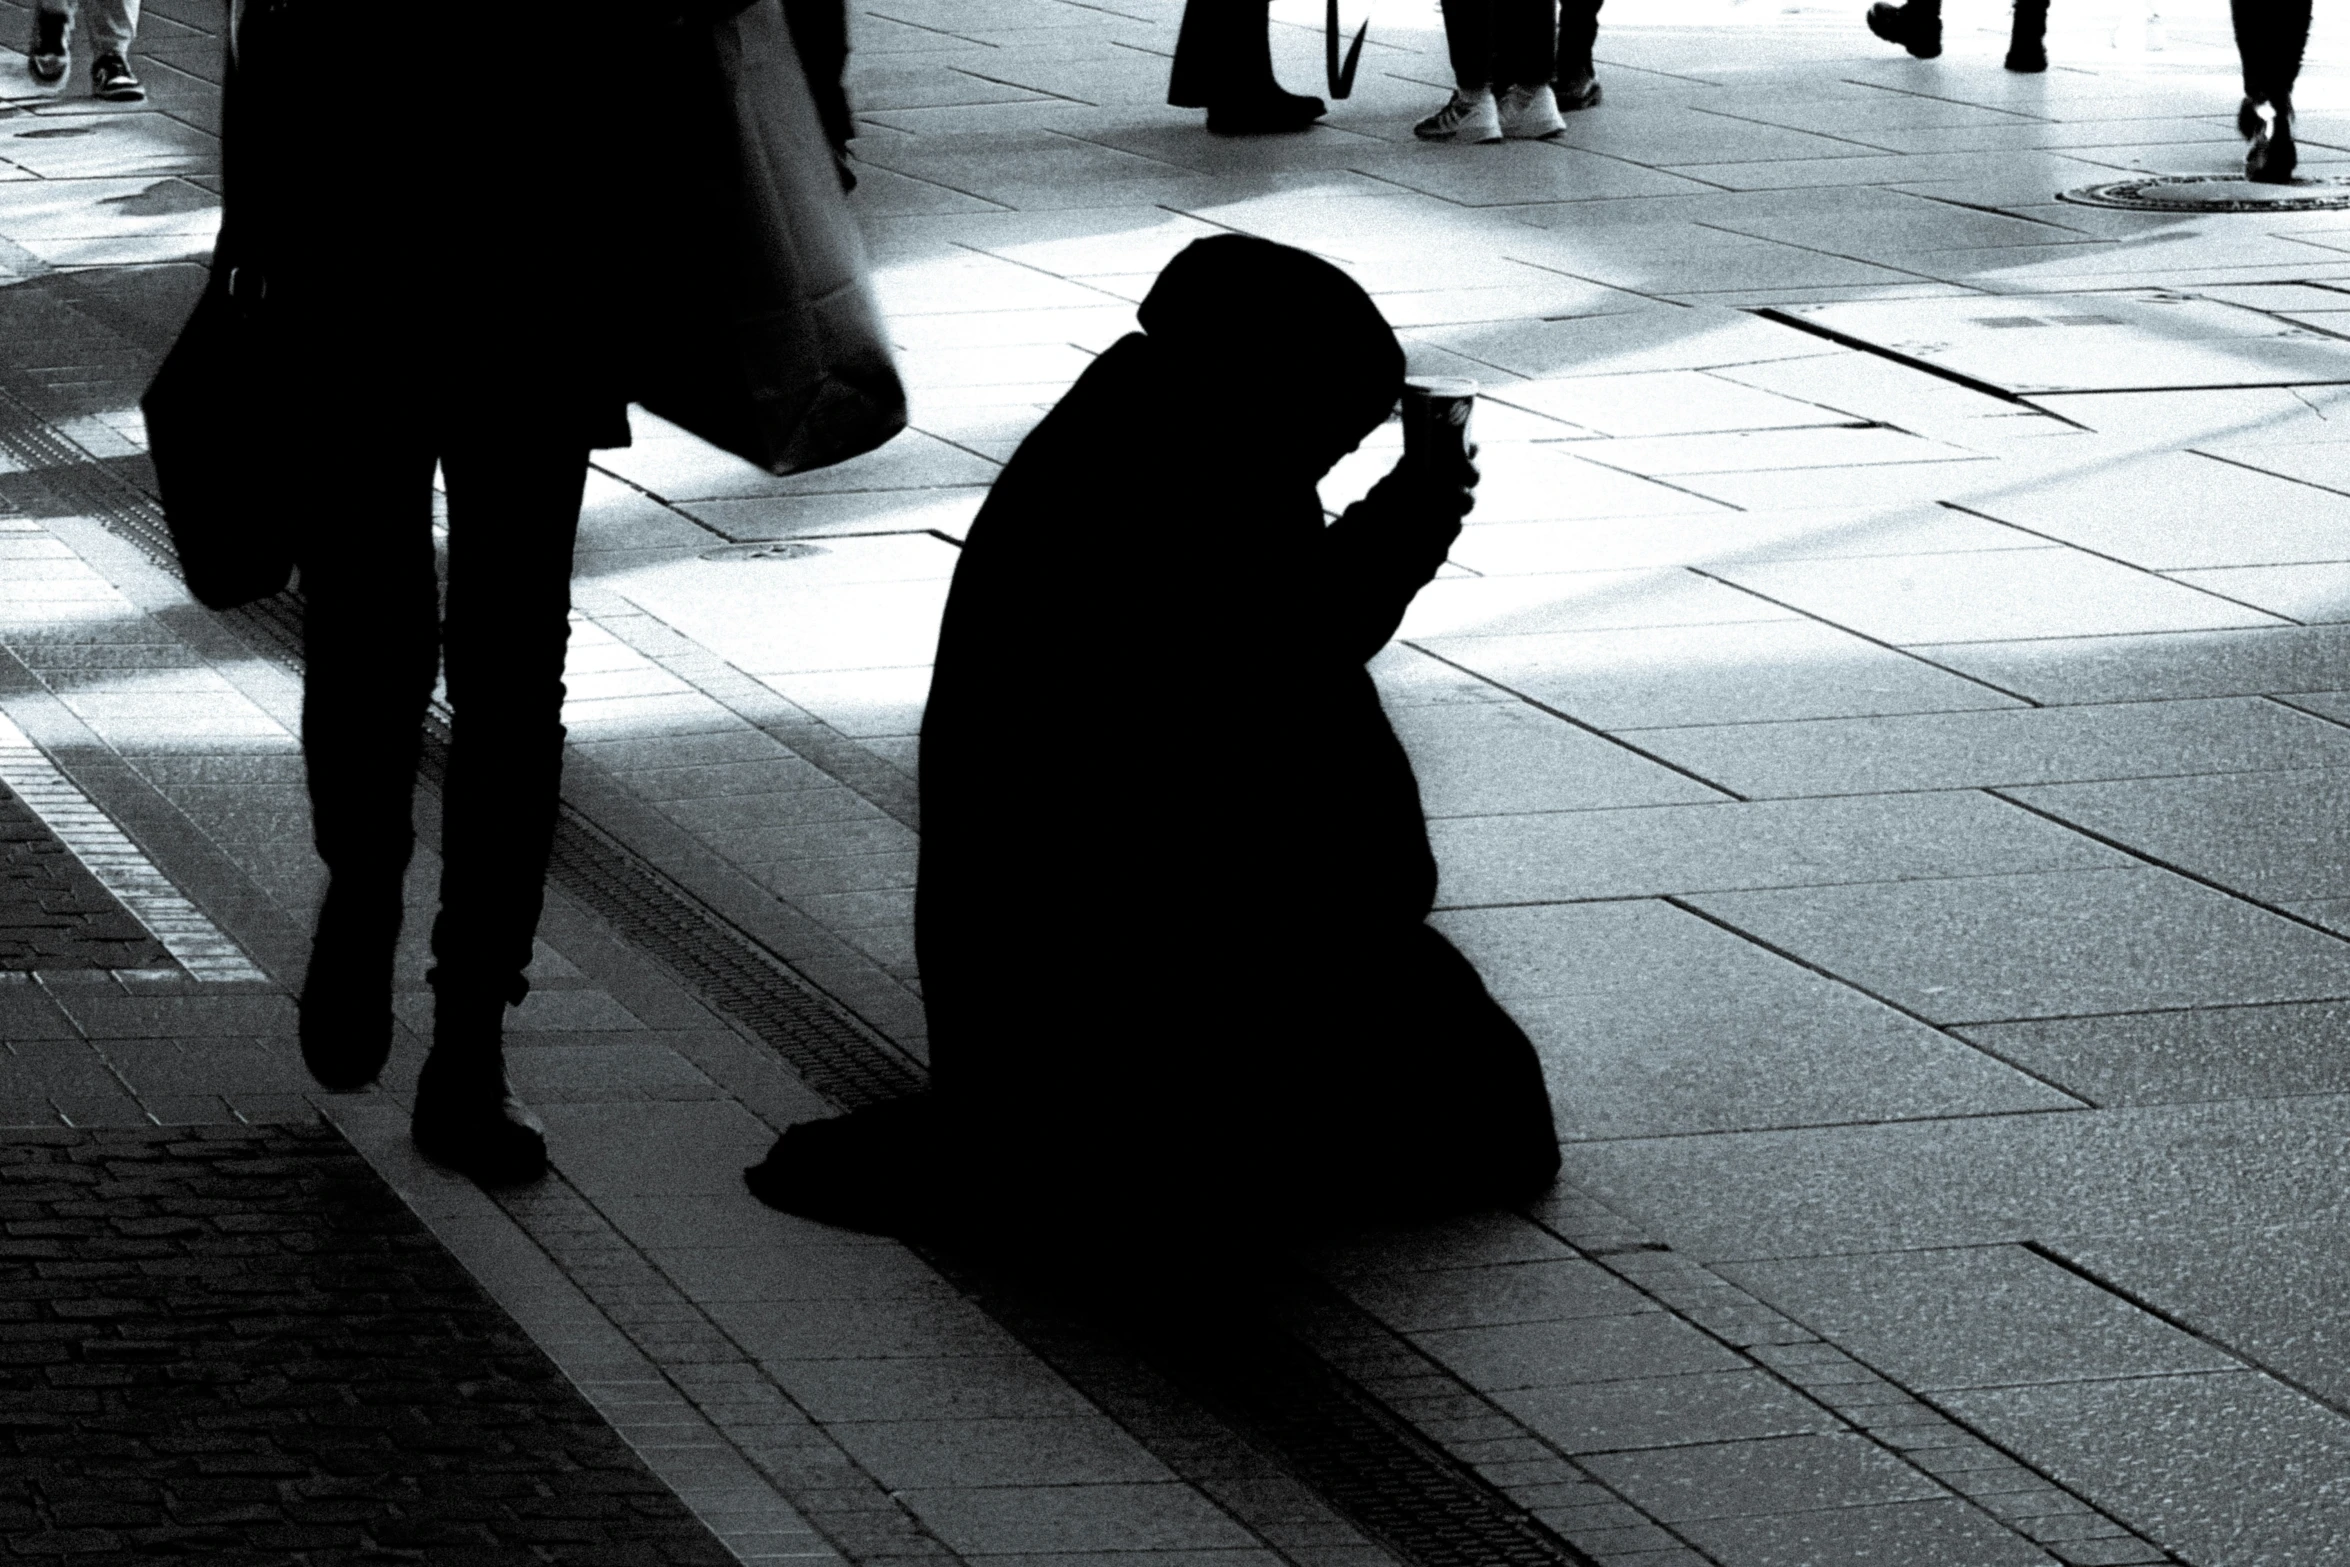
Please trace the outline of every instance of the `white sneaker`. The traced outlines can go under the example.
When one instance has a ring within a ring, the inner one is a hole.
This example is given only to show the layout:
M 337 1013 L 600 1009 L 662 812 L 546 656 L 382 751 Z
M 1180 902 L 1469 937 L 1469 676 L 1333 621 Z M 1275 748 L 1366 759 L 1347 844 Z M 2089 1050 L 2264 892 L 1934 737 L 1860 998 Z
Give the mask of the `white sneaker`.
M 1552 85 L 1545 84 L 1535 87 L 1511 86 L 1500 97 L 1498 115 L 1502 133 L 1509 138 L 1541 139 L 1559 135 L 1566 129 Z
M 1414 124 L 1414 135 L 1423 140 L 1450 140 L 1467 143 L 1493 143 L 1503 140 L 1504 132 L 1492 91 L 1486 87 L 1470 96 L 1456 90 L 1444 108 Z

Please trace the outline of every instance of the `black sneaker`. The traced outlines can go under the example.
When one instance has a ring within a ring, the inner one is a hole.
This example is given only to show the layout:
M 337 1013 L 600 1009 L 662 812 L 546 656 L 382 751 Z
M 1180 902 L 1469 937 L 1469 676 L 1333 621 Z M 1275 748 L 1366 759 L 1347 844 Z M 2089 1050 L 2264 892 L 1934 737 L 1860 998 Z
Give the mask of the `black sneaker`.
M 1914 4 L 1893 5 L 1880 0 L 1866 14 L 1866 22 L 1871 32 L 1882 39 L 1903 46 L 1914 58 L 1933 59 L 1942 53 L 1942 28 L 1938 5 L 1930 15 Z
M 2291 133 L 2292 109 L 2288 103 L 2276 101 L 2257 106 L 2255 134 L 2246 155 L 2245 178 L 2252 183 L 2291 184 L 2297 163 L 2297 149 Z
M 146 94 L 121 54 L 107 53 L 96 56 L 93 62 L 91 75 L 93 97 L 109 101 L 142 101 Z
M 53 85 L 63 80 L 69 68 L 66 35 L 68 19 L 64 14 L 35 10 L 32 38 L 28 48 L 29 71 L 34 81 L 42 85 Z

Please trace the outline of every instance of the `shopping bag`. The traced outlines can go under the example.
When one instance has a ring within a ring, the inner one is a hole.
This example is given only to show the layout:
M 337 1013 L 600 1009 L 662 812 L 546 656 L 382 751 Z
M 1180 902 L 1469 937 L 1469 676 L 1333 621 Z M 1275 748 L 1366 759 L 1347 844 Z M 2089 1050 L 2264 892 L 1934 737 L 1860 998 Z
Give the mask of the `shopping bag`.
M 637 377 L 637 398 L 648 410 L 776 474 L 833 465 L 878 447 L 905 427 L 907 405 L 870 284 L 864 242 L 837 180 L 834 158 L 780 0 L 757 0 L 730 16 L 672 28 L 662 72 L 669 202 L 667 258 Z
M 216 273 L 140 402 L 164 514 L 185 583 L 197 601 L 215 610 L 232 608 L 284 590 L 292 574 L 296 498 L 283 474 L 283 421 L 275 411 L 277 379 L 266 370 L 265 330 L 243 273 L 216 263 Z
M 222 110 L 229 210 L 242 216 L 225 218 L 206 288 L 140 402 L 164 514 L 184 579 L 195 599 L 214 610 L 231 608 L 280 592 L 291 580 L 298 496 L 285 459 L 285 384 L 266 314 L 267 279 L 261 267 L 238 259 L 255 248 L 243 243 L 244 231 L 264 229 L 266 151 L 283 73 L 267 63 L 283 54 L 284 4 L 263 0 L 234 7 Z

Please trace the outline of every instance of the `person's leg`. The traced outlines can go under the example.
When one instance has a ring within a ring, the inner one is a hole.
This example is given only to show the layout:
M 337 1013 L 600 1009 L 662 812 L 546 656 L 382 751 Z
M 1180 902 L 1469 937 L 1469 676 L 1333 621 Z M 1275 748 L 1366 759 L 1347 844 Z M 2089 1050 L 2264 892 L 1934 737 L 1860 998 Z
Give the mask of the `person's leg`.
M 455 439 L 443 447 L 442 466 L 450 501 L 449 583 L 443 635 L 453 734 L 443 809 L 441 906 L 433 928 L 434 1045 L 416 1093 L 415 1133 L 419 1146 L 436 1158 L 489 1183 L 530 1179 L 544 1169 L 541 1131 L 506 1091 L 502 1052 L 503 1010 L 523 998 L 558 809 L 564 736 L 561 718 L 572 556 L 587 464 L 584 442 L 545 434 L 508 432 Z
M 70 65 L 69 40 L 72 27 L 72 0 L 37 0 L 33 17 L 33 29 L 27 53 L 30 72 L 36 82 L 45 86 L 57 84 L 65 77 Z
M 2297 150 L 2292 134 L 2292 96 L 2304 54 L 2311 20 L 2311 0 L 2230 0 L 2245 93 L 2238 115 L 2239 131 L 2252 141 L 2246 156 L 2246 178 L 2263 183 L 2288 183 L 2297 164 Z
M 1414 124 L 1414 134 L 1421 139 L 1482 143 L 1498 141 L 1503 137 L 1496 102 L 1497 7 L 1507 0 L 1441 0 L 1448 52 L 1456 86 L 1445 105 Z
M 438 610 L 431 532 L 431 456 L 422 443 L 391 440 L 353 460 L 348 444 L 320 435 L 296 444 L 338 456 L 331 474 L 319 460 L 315 493 L 343 496 L 299 547 L 300 586 L 305 600 L 305 671 L 302 736 L 316 847 L 330 874 L 300 999 L 300 1035 L 306 1062 L 321 1084 L 338 1091 L 362 1087 L 379 1073 L 390 1045 L 393 960 L 403 910 L 402 885 L 414 844 L 412 801 L 422 725 L 437 666 Z
M 2006 70 L 2035 75 L 2046 70 L 2045 34 L 2048 0 L 2015 0 L 2010 44 L 2004 63 Z
M 1320 98 L 1287 93 L 1277 83 L 1270 60 L 1269 0 L 1187 0 L 1170 76 L 1168 102 L 1174 106 L 1207 108 L 1209 130 L 1225 135 L 1302 130 L 1327 111 Z
M 82 0 L 83 13 L 89 29 L 92 49 L 91 81 L 93 96 L 109 101 L 126 102 L 144 100 L 145 91 L 128 64 L 128 55 L 136 33 L 138 18 L 138 0 Z
M 1601 0 L 1561 0 L 1557 25 L 1557 60 L 1554 74 L 1558 107 L 1569 111 L 1596 106 L 1603 98 L 1596 79 L 1593 53 L 1595 49 Z
M 1544 139 L 1561 134 L 1566 128 L 1552 83 L 1556 65 L 1557 0 L 1495 0 L 1497 26 L 1495 75 L 1501 124 L 1505 136 L 1522 139 Z

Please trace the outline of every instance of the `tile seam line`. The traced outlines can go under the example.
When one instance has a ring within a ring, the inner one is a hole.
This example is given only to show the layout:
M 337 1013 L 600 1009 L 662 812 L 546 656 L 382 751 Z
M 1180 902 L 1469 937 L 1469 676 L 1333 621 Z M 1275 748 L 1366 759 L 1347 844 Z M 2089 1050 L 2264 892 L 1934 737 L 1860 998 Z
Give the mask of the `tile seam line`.
M 1878 877 L 1856 880 L 1782 882 L 1561 898 L 1513 900 L 1453 904 L 1439 900 L 1433 912 L 1440 914 L 1488 910 L 1562 907 L 1736 896 L 1758 893 L 1805 892 L 1848 887 L 1910 886 L 1927 883 L 1954 883 L 2024 877 L 2141 875 L 2152 869 L 2168 869 L 2140 864 L 2092 864 L 2045 869 L 1986 871 L 1955 874 Z M 1979 1019 L 1962 1024 L 1953 1022 L 1940 1027 L 1980 1026 Z M 1674 807 L 1629 807 L 1621 809 L 1670 809 Z
M 1696 905 L 1689 896 L 1674 894 L 1660 900 L 1733 936 L 1915 1021 L 1965 1049 L 1980 1054 L 2071 1100 L 2076 1109 L 2094 1109 L 2093 1105 L 2045 1074 L 2017 1063 L 1920 1012 L 1833 971 L 1812 960 L 1754 934 Z M 2074 1112 L 2059 1105 L 2020 1112 L 1991 1112 L 1983 1116 L 1931 1118 L 1939 1120 L 2000 1118 L 2016 1114 L 2069 1114 Z
M 2136 859 L 2144 865 L 2186 880 L 2319 934 L 2335 942 L 2350 945 L 2350 936 L 2291 910 L 2129 844 L 2120 839 L 2072 821 L 2051 810 L 2034 805 L 2007 792 L 2014 786 L 1995 786 L 1982 791 L 2050 822 Z
M 2002 401 L 2025 407 L 2085 433 L 2095 433 L 2090 427 L 2061 413 L 2033 405 L 2026 396 L 1957 370 L 1935 365 L 1772 306 L 1754 307 L 1750 313 L 1775 323 L 1908 368 Z M 1924 281 L 1944 282 L 1948 280 L 1913 274 Z
M 2033 1255 L 2234 1360 L 2247 1371 L 2269 1377 L 2338 1416 L 2350 1418 L 2350 1399 L 2322 1393 L 2294 1376 L 2192 1324 L 2130 1288 L 2117 1283 L 2048 1242 L 2033 1238 L 2015 1243 Z M 2236 1374 L 2225 1372 L 2157 1373 L 2166 1378 L 2200 1374 Z M 2142 1380 L 2148 1378 L 2108 1377 L 2096 1381 Z
M 1577 1243 L 1554 1224 L 1529 1212 L 1523 1215 L 1540 1228 L 1707 1336 L 1807 1401 L 1823 1409 L 1850 1432 L 1941 1488 L 1945 1498 L 1954 1496 L 2012 1534 L 2042 1545 L 1970 1493 L 1909 1457 L 1907 1452 L 1882 1440 L 1773 1365 L 1673 1307 L 1634 1271 L 1615 1265 L 1617 1256 L 1670 1257 L 1735 1291 L 1747 1301 L 1810 1336 L 1813 1341 L 1858 1366 L 1880 1382 L 1911 1397 L 1972 1440 L 2163 1553 L 2164 1561 L 2177 1561 L 2177 1556 L 2094 1500 L 2065 1485 L 1990 1438 L 1966 1420 L 1890 1376 L 1863 1358 L 1718 1271 L 1714 1265 L 1662 1244 L 1599 1252 Z M 1640 1235 L 1646 1231 L 1612 1205 L 1563 1179 L 1562 1185 Z
M 2220 601 L 2272 617 L 2283 625 L 2303 627 L 2313 624 L 2223 593 L 2199 583 L 2180 581 L 2180 573 L 2231 568 L 2184 567 L 2164 571 L 2006 519 L 1959 502 L 1940 500 L 1935 505 L 1952 512 L 1977 518 L 2047 542 L 2057 547 L 2073 550 L 2168 584 L 2189 589 Z M 2079 640 L 2088 640 L 2098 636 L 2161 635 L 2191 635 L 2213 631 L 2239 630 L 2256 631 L 2270 628 L 2251 626 L 2194 628 L 2176 632 L 2127 632 L 2093 633 Z M 2034 639 L 1996 638 L 1973 642 L 1951 641 L 1918 644 L 1922 646 L 1983 646 L 2018 640 L 2075 640 L 2063 638 Z M 2231 464 L 2247 471 L 2268 473 L 2242 464 Z M 2325 564 L 2319 562 L 2293 564 Z M 2324 487 L 2309 486 L 2322 491 Z
M 1556 707 L 1542 702 L 1494 678 L 1450 658 L 1418 641 L 1398 639 L 1405 646 L 1437 662 L 1604 742 L 1726 796 L 1726 801 L 1713 803 L 1753 803 L 1744 796 L 1691 769 L 1649 752 Z
M 2251 463 L 2197 446 L 2186 448 L 2190 454 L 2268 477 L 2281 479 L 2326 493 L 2350 495 L 2350 491 L 2335 485 L 2328 485 L 2259 467 Z M 2187 569 L 2217 569 L 2213 568 L 2182 568 Z
M 680 1284 L 662 1264 L 621 1229 L 588 1192 L 569 1179 L 557 1165 L 554 1173 L 562 1191 L 595 1217 L 605 1237 L 617 1242 L 658 1277 L 670 1295 L 682 1302 L 785 1402 L 879 1493 L 889 1498 L 952 1563 L 967 1559 L 939 1538 L 926 1522 L 865 1467 L 766 1369 L 765 1365 Z M 794 1512 L 847 1562 L 860 1562 L 860 1556 L 833 1538 L 799 1502 L 783 1490 L 704 1407 L 703 1401 L 624 1325 L 613 1319 L 604 1304 L 595 1298 L 595 1285 L 576 1279 L 571 1268 L 540 1239 L 528 1216 L 493 1194 L 490 1199 L 568 1281 L 686 1403 L 716 1438 L 791 1506 Z M 612 1418 L 599 1406 L 609 1424 Z
M 1705 567 L 1690 566 L 1685 568 L 1689 572 L 1783 609 L 1803 619 L 1849 636 L 1989 691 L 2024 703 L 2028 708 L 2039 709 L 2043 704 L 2021 692 L 2008 689 L 1986 679 L 1949 667 L 1915 651 L 1773 596 Z M 1971 645 L 1977 644 L 1920 644 L 1920 646 Z
M 1801 1132 L 1863 1130 L 2074 1114 L 2107 1107 L 2085 1101 L 2073 1106 L 2042 1106 L 2013 1109 L 1870 1118 L 1839 1121 L 1743 1125 L 1732 1128 L 1639 1132 L 1616 1135 L 1563 1138 L 1561 1148 L 1600 1148 L 1625 1144 L 1665 1144 L 1730 1135 L 1780 1135 Z M 1971 1041 L 1961 1041 L 2009 1066 L 2014 1065 Z M 2343 1092 L 2278 1097 L 2344 1098 Z M 2059 1090 L 2076 1099 L 2080 1098 L 2070 1090 Z M 2018 1066 L 2019 1074 L 2035 1075 Z

